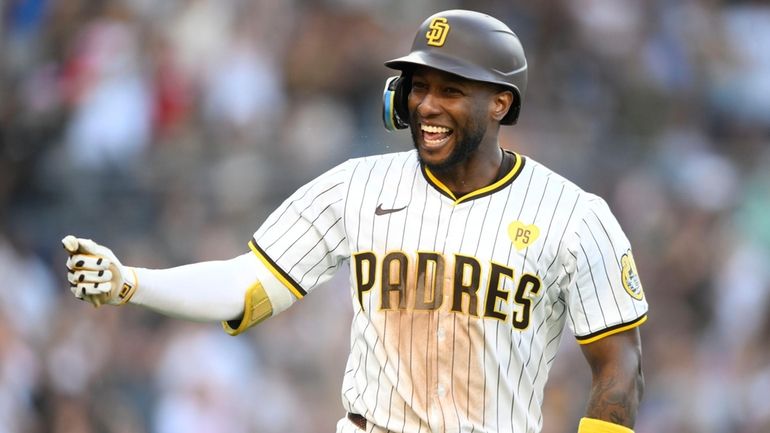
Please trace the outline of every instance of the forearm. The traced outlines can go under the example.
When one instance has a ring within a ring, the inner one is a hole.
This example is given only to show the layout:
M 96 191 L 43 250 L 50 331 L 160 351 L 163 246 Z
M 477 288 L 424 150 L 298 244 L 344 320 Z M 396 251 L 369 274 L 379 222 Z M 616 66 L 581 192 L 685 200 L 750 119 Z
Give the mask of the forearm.
M 135 268 L 138 285 L 136 292 L 129 303 L 140 305 L 169 316 L 198 321 L 226 321 L 236 319 L 243 314 L 245 293 L 259 279 L 255 267 L 256 261 L 251 252 L 229 260 L 204 262 L 167 269 L 158 270 Z
M 642 392 L 643 382 L 640 370 L 622 373 L 615 371 L 610 374 L 603 374 L 595 375 L 593 381 L 586 413 L 586 417 L 602 420 L 628 427 L 633 428 Z
M 592 384 L 585 418 L 581 422 L 579 433 L 587 433 L 632 432 L 644 385 L 642 370 L 641 343 L 638 329 L 633 329 L 609 336 L 581 347 L 591 367 L 592 373 Z

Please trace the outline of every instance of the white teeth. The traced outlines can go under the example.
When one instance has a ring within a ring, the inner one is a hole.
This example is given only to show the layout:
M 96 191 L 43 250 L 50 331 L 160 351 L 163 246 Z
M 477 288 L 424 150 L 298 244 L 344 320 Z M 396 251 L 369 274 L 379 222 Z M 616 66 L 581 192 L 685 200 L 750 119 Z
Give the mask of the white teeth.
M 451 130 L 448 128 L 437 126 L 427 125 L 421 124 L 421 130 L 430 133 L 449 133 Z

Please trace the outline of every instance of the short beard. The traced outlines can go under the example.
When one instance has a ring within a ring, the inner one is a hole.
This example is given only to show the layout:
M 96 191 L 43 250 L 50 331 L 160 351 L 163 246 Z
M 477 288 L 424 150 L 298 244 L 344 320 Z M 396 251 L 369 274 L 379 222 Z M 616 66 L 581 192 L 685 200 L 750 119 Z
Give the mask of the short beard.
M 471 120 L 464 131 L 462 140 L 458 141 L 448 158 L 443 161 L 436 164 L 429 163 L 422 159 L 418 150 L 417 154 L 419 159 L 422 164 L 434 172 L 444 172 L 467 160 L 469 156 L 478 149 L 487 130 L 487 124 Z M 411 120 L 411 126 L 410 130 L 415 148 L 418 148 L 418 141 L 421 137 L 421 130 L 414 114 Z

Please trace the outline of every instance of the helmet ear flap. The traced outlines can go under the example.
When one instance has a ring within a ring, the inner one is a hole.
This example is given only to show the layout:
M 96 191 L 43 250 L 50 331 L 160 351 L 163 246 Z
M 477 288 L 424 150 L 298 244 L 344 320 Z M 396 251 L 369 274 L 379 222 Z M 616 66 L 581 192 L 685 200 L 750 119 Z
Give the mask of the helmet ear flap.
M 385 128 L 389 131 L 394 131 L 408 128 L 408 112 L 407 101 L 410 89 L 411 79 L 405 75 L 389 77 L 386 81 L 383 93 L 383 105 L 382 116 Z

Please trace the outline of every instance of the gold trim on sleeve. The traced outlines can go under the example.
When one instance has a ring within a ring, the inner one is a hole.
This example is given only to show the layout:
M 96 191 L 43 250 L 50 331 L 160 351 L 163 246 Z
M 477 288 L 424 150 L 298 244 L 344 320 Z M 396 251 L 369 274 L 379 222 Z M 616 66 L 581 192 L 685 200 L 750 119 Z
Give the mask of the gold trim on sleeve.
M 308 293 L 297 283 L 265 254 L 263 250 L 259 247 L 253 238 L 249 243 L 249 247 L 252 251 L 272 274 L 298 299 L 301 299 Z
M 583 337 L 577 337 L 578 343 L 582 345 L 594 342 L 611 335 L 635 328 L 646 322 L 647 318 L 647 314 L 629 323 L 608 328 L 597 333 L 588 335 Z

